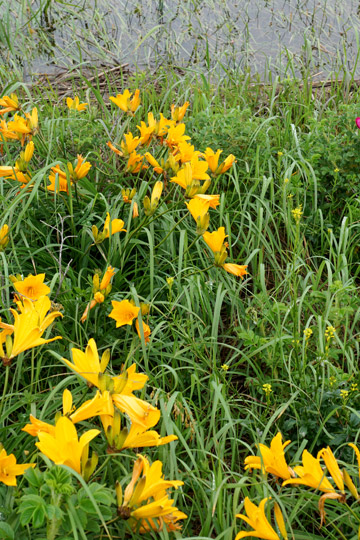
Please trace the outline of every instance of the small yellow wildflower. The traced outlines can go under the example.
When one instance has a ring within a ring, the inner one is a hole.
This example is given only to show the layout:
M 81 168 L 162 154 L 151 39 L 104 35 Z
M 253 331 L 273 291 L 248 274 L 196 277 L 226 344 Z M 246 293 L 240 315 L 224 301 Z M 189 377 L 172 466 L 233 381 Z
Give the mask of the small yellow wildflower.
M 292 210 L 291 212 L 296 222 L 299 222 L 303 213 L 302 209 L 302 205 L 299 205 L 299 206 Z
M 286 184 L 289 182 L 289 178 L 285 178 L 284 181 L 285 185 Z
M 334 327 L 332 326 L 328 326 L 325 331 L 325 337 L 327 342 L 329 342 L 332 338 L 333 340 L 336 331 Z
M 279 157 L 283 156 L 283 152 L 279 151 L 278 150 L 277 154 Z
M 266 383 L 262 385 L 262 388 L 266 395 L 267 396 L 269 396 L 272 392 L 272 385 L 268 383 Z
M 342 399 L 344 403 L 345 404 L 349 397 L 350 392 L 347 390 L 340 390 L 340 396 Z
M 335 376 L 331 376 L 329 380 L 330 387 L 333 387 L 336 382 L 336 378 Z
M 225 364 L 224 363 L 221 367 L 222 370 L 226 372 L 229 370 L 229 365 Z
M 305 328 L 303 334 L 304 332 L 305 340 L 308 341 L 313 333 L 312 329 L 310 328 Z
M 350 386 L 350 391 L 353 392 L 357 392 L 358 390 L 358 384 L 356 383 L 352 383 L 351 388 Z
M 337 173 L 341 170 L 339 168 L 335 168 L 334 171 L 336 173 Z

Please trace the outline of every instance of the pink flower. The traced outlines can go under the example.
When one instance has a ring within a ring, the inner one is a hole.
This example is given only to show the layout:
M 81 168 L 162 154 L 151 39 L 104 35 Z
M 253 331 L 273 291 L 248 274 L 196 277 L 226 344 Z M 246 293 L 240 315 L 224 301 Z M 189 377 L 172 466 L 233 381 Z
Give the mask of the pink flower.
M 355 119 L 356 125 L 360 130 L 360 117 L 358 117 Z

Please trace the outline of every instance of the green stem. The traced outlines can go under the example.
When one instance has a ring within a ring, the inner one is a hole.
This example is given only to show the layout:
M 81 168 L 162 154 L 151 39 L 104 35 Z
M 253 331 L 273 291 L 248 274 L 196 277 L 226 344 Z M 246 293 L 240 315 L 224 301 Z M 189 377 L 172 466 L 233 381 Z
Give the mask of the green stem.
M 9 378 L 9 374 L 10 366 L 6 366 L 5 371 L 5 379 L 4 383 L 3 390 L 2 398 L 0 404 L 0 418 L 1 416 L 4 404 L 5 397 L 7 393 L 8 384 Z

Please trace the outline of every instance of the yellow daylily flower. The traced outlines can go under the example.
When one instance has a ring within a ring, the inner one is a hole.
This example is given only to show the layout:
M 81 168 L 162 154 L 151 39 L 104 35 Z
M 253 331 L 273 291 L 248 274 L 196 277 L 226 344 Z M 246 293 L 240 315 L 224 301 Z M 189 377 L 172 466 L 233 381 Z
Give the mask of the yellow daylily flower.
M 121 414 L 116 408 L 113 415 L 101 415 L 101 419 L 106 437 L 109 445 L 109 451 L 116 452 L 129 448 L 137 448 L 158 446 L 166 444 L 177 439 L 176 435 L 173 435 L 162 437 L 154 430 L 150 430 L 151 425 L 139 425 L 133 422 L 128 430 L 126 426 L 121 428 Z
M 118 328 L 124 325 L 132 325 L 133 320 L 137 317 L 139 312 L 140 308 L 135 306 L 128 300 L 122 300 L 121 302 L 117 301 L 112 301 L 113 309 L 109 315 L 109 317 L 114 319 L 116 322 L 116 327 Z
M 248 275 L 248 273 L 246 270 L 248 267 L 248 265 L 240 265 L 232 263 L 224 263 L 222 266 L 223 269 L 232 274 L 243 279 L 243 276 Z
M 211 233 L 207 232 L 203 233 L 203 238 L 207 245 L 211 249 L 215 256 L 219 253 L 222 253 L 225 248 L 224 242 L 227 235 L 225 235 L 225 228 L 220 226 L 217 230 Z
M 22 475 L 29 468 L 33 468 L 37 465 L 33 463 L 29 464 L 17 464 L 16 458 L 13 453 L 8 455 L 2 444 L 0 447 L 0 482 L 1 482 L 8 486 L 17 486 L 16 476 Z
M 344 483 L 343 474 L 332 451 L 329 446 L 320 450 L 317 457 L 323 459 L 328 470 L 332 478 L 340 491 L 344 493 Z
M 320 465 L 319 458 L 314 458 L 306 449 L 303 451 L 302 458 L 303 466 L 297 466 L 293 468 L 298 478 L 287 479 L 282 485 L 283 486 L 290 484 L 300 484 L 317 489 L 326 493 L 331 493 L 336 491 L 326 476 Z
M 236 515 L 236 517 L 240 518 L 255 530 L 245 532 L 247 531 L 241 531 L 236 535 L 235 540 L 239 540 L 248 537 L 254 537 L 265 540 L 281 540 L 269 522 L 265 514 L 265 505 L 268 500 L 268 498 L 263 499 L 260 503 L 258 508 L 247 496 L 245 499 L 245 509 L 247 516 L 243 514 Z
M 151 329 L 150 328 L 143 320 L 142 322 L 142 326 L 143 330 L 144 338 L 146 344 L 150 342 Z M 140 328 L 138 319 L 136 319 L 135 325 L 139 338 L 141 338 Z
M 184 483 L 180 481 L 169 481 L 165 480 L 162 474 L 162 462 L 156 461 L 150 466 L 149 461 L 144 456 L 138 455 L 138 458 L 134 465 L 133 473 L 131 481 L 125 490 L 123 499 L 121 487 L 117 484 L 118 511 L 118 515 L 126 519 L 130 519 L 130 524 L 135 531 L 139 527 L 140 532 L 144 532 L 150 529 L 159 530 L 164 526 L 169 530 L 174 530 L 174 526 L 179 519 L 184 519 L 188 516 L 178 511 L 173 505 L 174 500 L 169 499 L 166 490 L 172 487 L 176 489 Z
M 102 291 L 108 288 L 109 285 L 112 278 L 115 274 L 116 273 L 114 268 L 113 267 L 109 265 L 100 283 L 100 291 Z
M 71 110 L 75 110 L 80 112 L 86 109 L 88 103 L 80 103 L 79 97 L 75 95 L 74 99 L 73 99 L 69 97 L 66 100 L 67 107 Z
M 194 157 L 198 157 L 201 153 L 199 151 L 195 151 L 195 147 L 186 141 L 184 141 L 179 143 L 179 145 L 175 148 L 174 152 L 174 156 L 177 161 L 181 161 L 181 163 L 183 163 L 190 162 Z
M 31 133 L 31 129 L 27 120 L 27 119 L 22 117 L 17 114 L 16 113 L 13 120 L 8 122 L 8 130 L 22 135 L 27 135 Z
M 198 180 L 208 180 L 211 178 L 210 177 L 206 172 L 208 168 L 208 163 L 205 161 L 200 161 L 198 155 L 193 155 L 190 162 L 191 163 L 192 175 L 193 179 Z
M 45 296 L 49 294 L 51 290 L 48 286 L 44 284 L 45 273 L 33 276 L 32 273 L 22 281 L 17 281 L 13 284 L 17 292 L 31 300 L 38 300 L 41 296 Z
M 284 454 L 284 449 L 291 443 L 290 439 L 282 444 L 282 436 L 280 432 L 271 440 L 270 448 L 263 444 L 258 444 L 259 450 L 261 457 L 249 456 L 245 458 L 245 470 L 250 469 L 261 469 L 263 473 L 270 473 L 285 480 L 291 478 L 293 475 L 292 469 L 287 465 Z
M 189 136 L 185 135 L 185 131 L 186 127 L 183 123 L 177 125 L 169 127 L 167 135 L 167 137 L 165 140 L 166 145 L 172 148 L 176 147 L 181 143 L 187 140 L 191 140 Z
M 60 312 L 54 311 L 48 314 L 51 306 L 50 300 L 46 295 L 34 302 L 24 297 L 22 306 L 22 311 L 20 314 L 12 308 L 10 310 L 14 318 L 14 325 L 9 325 L 5 324 L 0 321 L 0 328 L 7 330 L 12 327 L 13 340 L 11 344 L 7 343 L 6 355 L 0 342 L 0 356 L 5 365 L 9 365 L 14 357 L 23 352 L 30 349 L 62 338 L 59 336 L 49 339 L 43 339 L 41 336 L 49 325 L 53 322 L 56 317 L 63 316 Z
M 9 228 L 7 224 L 4 224 L 0 229 L 0 252 L 5 250 L 6 247 L 9 241 Z
M 148 166 L 143 163 L 144 157 L 136 152 L 137 151 L 135 151 L 130 154 L 127 163 L 125 167 L 125 171 L 134 174 L 138 173 L 140 170 L 149 168 L 148 167 Z
M 222 150 L 218 149 L 216 153 L 210 148 L 208 146 L 205 151 L 204 156 L 212 173 L 215 173 L 218 167 L 218 163 L 220 155 L 222 152 Z
M 153 168 L 154 170 L 157 174 L 161 174 L 164 173 L 164 169 L 152 155 L 148 152 L 146 152 L 144 156 Z
M 5 107 L 1 110 L 0 111 L 0 115 L 4 114 L 8 112 L 19 111 L 21 107 L 19 103 L 17 95 L 13 93 L 9 96 L 3 96 L 0 100 L 0 107 Z
M 87 175 L 89 171 L 92 166 L 90 162 L 88 162 L 84 161 L 84 159 L 82 155 L 77 155 L 77 160 L 75 168 L 72 167 L 74 166 L 70 163 L 67 164 L 69 170 L 70 176 L 71 179 L 75 182 L 83 178 Z
M 26 424 L 24 428 L 21 430 L 27 433 L 34 437 L 37 437 L 39 432 L 49 433 L 53 435 L 55 434 L 55 426 L 52 425 L 38 419 L 32 415 L 30 413 L 30 424 Z
M 172 119 L 176 122 L 180 122 L 184 118 L 186 111 L 190 104 L 189 102 L 185 102 L 182 106 L 178 107 L 175 107 L 175 105 L 171 105 L 171 115 Z
M 90 441 L 98 435 L 100 431 L 96 429 L 89 430 L 82 435 L 79 440 L 74 423 L 64 415 L 58 419 L 53 434 L 42 432 L 37 433 L 39 440 L 36 444 L 40 451 L 56 464 L 63 464 L 68 466 L 81 475 L 86 476 L 86 470 L 87 460 L 88 448 Z
M 193 199 L 197 199 L 201 200 L 206 201 L 209 203 L 209 207 L 215 209 L 220 203 L 220 195 L 197 194 L 196 194 Z
M 132 99 L 130 99 L 132 95 L 128 89 L 126 89 L 123 94 L 117 94 L 117 97 L 110 96 L 109 99 L 121 109 L 125 112 L 129 112 L 134 113 L 140 105 L 140 90 L 137 88 Z
M 210 202 L 205 200 L 193 198 L 189 203 L 185 203 L 188 209 L 195 221 L 197 225 L 197 229 L 196 231 L 198 235 L 203 235 L 209 226 L 210 221 L 210 217 L 208 212 L 210 204 Z

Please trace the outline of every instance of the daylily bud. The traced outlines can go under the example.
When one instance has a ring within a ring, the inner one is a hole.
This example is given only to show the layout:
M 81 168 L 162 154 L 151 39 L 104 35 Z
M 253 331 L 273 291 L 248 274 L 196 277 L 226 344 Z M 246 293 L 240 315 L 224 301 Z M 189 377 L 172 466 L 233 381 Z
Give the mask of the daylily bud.
M 97 243 L 98 233 L 98 229 L 94 224 L 92 227 L 92 232 L 95 243 Z
M 357 490 L 351 478 L 345 468 L 342 470 L 344 482 L 347 487 L 351 493 L 353 497 L 357 500 L 359 500 L 359 495 Z
M 214 253 L 215 265 L 215 266 L 219 266 L 221 267 L 224 263 L 228 255 L 227 251 L 224 245 L 221 247 L 221 251 Z
M 0 230 L 0 252 L 5 250 L 6 247 L 9 241 L 9 237 L 8 232 L 9 234 L 9 228 L 7 224 L 5 224 Z
M 120 507 L 122 506 L 123 496 L 122 489 L 121 485 L 119 481 L 116 481 L 115 490 L 116 492 L 117 506 Z
M 150 309 L 150 305 L 145 303 L 141 303 L 140 305 L 141 313 L 143 317 L 147 315 L 149 313 Z
M 93 451 L 91 458 L 86 460 L 85 464 L 82 468 L 82 475 L 85 481 L 87 482 L 96 469 L 98 462 L 98 456 L 95 451 L 94 453 Z M 86 448 L 88 449 L 88 444 Z
M 100 277 L 98 273 L 95 273 L 93 277 L 93 293 L 96 293 L 100 288 Z

